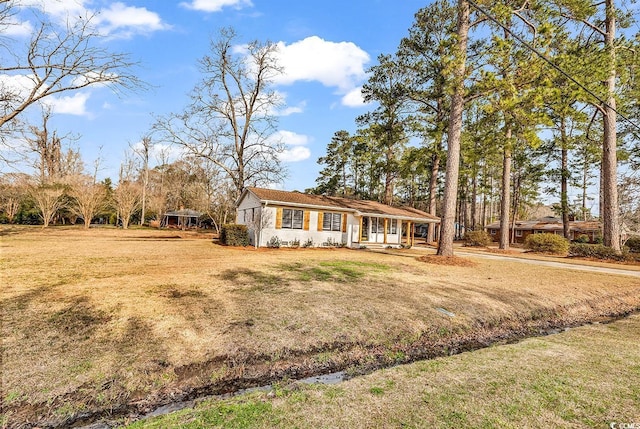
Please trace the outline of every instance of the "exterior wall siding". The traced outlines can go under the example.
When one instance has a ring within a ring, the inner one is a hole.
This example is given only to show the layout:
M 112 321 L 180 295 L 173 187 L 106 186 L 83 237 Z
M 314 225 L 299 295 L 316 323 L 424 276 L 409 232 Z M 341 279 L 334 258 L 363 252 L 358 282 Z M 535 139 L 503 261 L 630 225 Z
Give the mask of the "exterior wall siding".
M 318 231 L 318 217 L 319 211 L 315 210 L 302 209 L 309 212 L 309 230 L 284 228 L 276 228 L 276 219 L 277 207 L 289 208 L 285 206 L 267 206 L 264 210 L 267 214 L 269 221 L 267 225 L 263 227 L 260 245 L 266 247 L 272 238 L 276 237 L 282 241 L 290 243 L 295 240 L 299 240 L 301 246 L 310 238 L 313 242 L 313 246 L 317 247 L 329 241 L 336 243 L 348 243 L 346 232 L 338 231 Z M 347 225 L 349 227 L 349 217 L 354 217 L 348 214 Z M 289 207 L 296 210 L 300 210 L 302 208 Z

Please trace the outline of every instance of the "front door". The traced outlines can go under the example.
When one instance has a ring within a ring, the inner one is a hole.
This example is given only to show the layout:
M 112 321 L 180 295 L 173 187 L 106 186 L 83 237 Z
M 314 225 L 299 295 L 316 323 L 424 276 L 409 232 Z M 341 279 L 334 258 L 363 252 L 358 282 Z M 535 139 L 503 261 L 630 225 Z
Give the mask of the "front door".
M 370 218 L 363 215 L 362 219 L 361 240 L 364 241 L 368 241 L 369 239 L 369 230 Z

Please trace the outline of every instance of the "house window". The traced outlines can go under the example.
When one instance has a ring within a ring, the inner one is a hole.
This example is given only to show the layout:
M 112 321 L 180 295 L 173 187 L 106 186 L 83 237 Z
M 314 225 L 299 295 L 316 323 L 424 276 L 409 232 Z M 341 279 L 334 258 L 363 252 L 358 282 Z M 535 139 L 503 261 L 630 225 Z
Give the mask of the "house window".
M 283 209 L 282 214 L 282 229 L 303 229 L 303 223 L 304 215 L 303 210 Z
M 342 214 L 338 213 L 334 213 L 324 212 L 322 220 L 323 220 L 322 229 L 325 231 L 341 231 L 342 227 Z
M 379 218 L 371 218 L 371 232 L 373 233 L 384 232 L 384 228 L 382 223 Z
M 387 223 L 387 233 L 390 234 L 397 234 L 397 219 L 389 219 Z
M 518 237 L 522 237 L 523 233 L 523 231 L 521 230 L 516 230 L 515 232 L 515 236 Z
M 490 234 L 492 235 L 496 235 L 497 230 L 495 229 L 490 229 Z

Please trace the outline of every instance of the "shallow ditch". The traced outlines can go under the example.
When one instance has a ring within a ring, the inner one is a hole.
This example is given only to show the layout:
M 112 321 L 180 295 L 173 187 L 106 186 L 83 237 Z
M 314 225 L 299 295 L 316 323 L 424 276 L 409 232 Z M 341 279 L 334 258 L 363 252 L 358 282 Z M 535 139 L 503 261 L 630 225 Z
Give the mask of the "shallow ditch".
M 591 312 L 571 312 L 568 308 L 549 310 L 548 314 L 539 314 L 528 319 L 504 320 L 494 326 L 484 326 L 480 323 L 469 331 L 438 339 L 420 338 L 408 345 L 397 342 L 392 345 L 340 343 L 322 345 L 311 350 L 289 351 L 284 359 L 273 362 L 269 356 L 247 356 L 242 363 L 234 363 L 234 359 L 216 359 L 209 362 L 196 363 L 175 369 L 180 381 L 172 390 L 161 391 L 136 400 L 115 404 L 107 409 L 95 409 L 76 414 L 64 420 L 52 420 L 18 424 L 8 427 L 24 429 L 37 427 L 50 429 L 65 428 L 104 429 L 117 427 L 122 424 L 166 414 L 186 408 L 190 408 L 205 400 L 226 398 L 236 395 L 254 391 L 270 391 L 275 383 L 310 383 L 335 384 L 352 377 L 366 374 L 381 369 L 422 360 L 468 352 L 495 345 L 513 343 L 531 337 L 557 334 L 569 329 L 595 323 L 609 323 L 640 312 L 640 305 L 621 305 L 618 301 L 618 308 Z M 193 383 L 199 379 L 208 379 L 212 371 L 219 369 L 221 364 L 230 367 L 229 376 L 215 382 Z M 331 352 L 331 359 L 320 362 L 317 356 Z M 454 315 L 442 313 L 448 317 L 456 317 Z

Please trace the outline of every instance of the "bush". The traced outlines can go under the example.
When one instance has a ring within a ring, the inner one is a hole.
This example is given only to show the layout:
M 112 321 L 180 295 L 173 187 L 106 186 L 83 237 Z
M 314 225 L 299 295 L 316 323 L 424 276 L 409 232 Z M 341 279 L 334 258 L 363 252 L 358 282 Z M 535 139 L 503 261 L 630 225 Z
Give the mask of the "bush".
M 303 248 L 307 248 L 315 246 L 314 245 L 313 240 L 312 238 L 308 238 L 302 245 Z
M 574 241 L 576 243 L 589 243 L 590 240 L 588 235 L 584 234 L 580 234 Z
M 281 246 L 281 241 L 278 236 L 273 236 L 269 241 L 267 244 L 268 247 L 273 248 L 280 248 Z
M 628 247 L 630 253 L 640 253 L 640 236 L 632 236 L 625 242 L 625 246 Z
M 225 224 L 221 226 L 220 237 L 220 243 L 224 245 L 233 246 L 245 246 L 249 245 L 249 234 L 246 225 L 238 224 Z
M 563 237 L 559 235 L 550 233 L 543 233 L 541 234 L 532 234 L 527 237 L 524 244 L 525 248 L 535 252 L 554 254 L 566 254 L 569 249 L 569 242 Z
M 620 254 L 616 253 L 612 248 L 599 244 L 572 244 L 568 255 L 576 257 L 584 257 L 605 260 L 625 261 L 634 262 L 640 262 L 640 256 L 634 253 L 624 252 Z
M 492 242 L 491 238 L 487 232 L 483 230 L 478 230 L 476 231 L 469 231 L 465 233 L 464 240 L 464 246 L 469 247 L 486 247 Z

